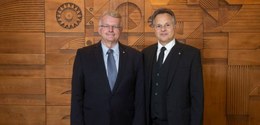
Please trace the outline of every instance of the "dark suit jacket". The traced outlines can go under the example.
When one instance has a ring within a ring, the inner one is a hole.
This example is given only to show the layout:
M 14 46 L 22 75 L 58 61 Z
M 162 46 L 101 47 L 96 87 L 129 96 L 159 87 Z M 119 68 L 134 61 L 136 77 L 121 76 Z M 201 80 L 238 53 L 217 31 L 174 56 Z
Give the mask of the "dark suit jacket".
M 169 71 L 168 76 L 167 83 L 167 95 L 166 100 L 168 121 L 169 125 L 202 125 L 203 111 L 203 89 L 202 70 L 200 54 L 199 50 L 187 45 L 185 45 L 176 41 L 175 46 L 171 50 L 165 61 L 170 61 Z M 144 57 L 145 79 L 145 86 L 146 104 L 147 112 L 146 116 L 148 120 L 148 125 L 151 121 L 150 116 L 150 105 L 151 81 L 153 64 L 156 59 L 157 43 L 148 47 L 143 50 Z
M 71 125 L 144 125 L 145 120 L 144 103 L 144 88 L 143 73 L 142 54 L 136 50 L 126 46 L 119 43 L 119 69 L 116 82 L 113 91 L 111 91 L 109 85 L 101 46 L 100 42 L 91 46 L 78 49 L 75 60 L 74 64 L 72 80 L 72 90 L 71 113 Z

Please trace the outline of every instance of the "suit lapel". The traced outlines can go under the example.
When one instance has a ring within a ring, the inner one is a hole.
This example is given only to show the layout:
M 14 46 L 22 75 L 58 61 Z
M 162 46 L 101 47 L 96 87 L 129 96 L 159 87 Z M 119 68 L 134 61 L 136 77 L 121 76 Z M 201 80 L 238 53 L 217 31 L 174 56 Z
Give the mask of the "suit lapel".
M 108 79 L 107 75 L 104 61 L 103 52 L 101 45 L 101 42 L 100 42 L 96 44 L 95 48 L 95 52 L 97 56 L 96 57 L 96 64 L 101 64 L 99 65 L 98 66 L 97 72 L 98 70 L 101 74 L 100 75 L 101 79 L 104 79 L 104 85 L 107 89 L 107 92 L 108 90 L 111 94 L 111 90 L 110 88 Z
M 124 76 L 122 75 L 126 75 L 123 73 L 125 72 L 124 67 L 126 66 L 127 56 L 128 55 L 127 52 L 124 47 L 120 42 L 119 45 L 119 64 L 118 73 L 115 85 L 114 86 L 112 94 L 113 92 L 114 94 L 119 87 L 120 85 L 118 84 L 122 82 L 120 82 Z
M 172 80 L 175 74 L 177 67 L 178 67 L 180 58 L 182 53 L 181 49 L 181 45 L 177 40 L 176 43 L 172 49 L 171 50 L 168 56 L 167 55 L 167 59 L 169 59 L 171 67 L 169 70 L 168 74 L 167 85 L 167 91 L 173 82 L 172 81 Z

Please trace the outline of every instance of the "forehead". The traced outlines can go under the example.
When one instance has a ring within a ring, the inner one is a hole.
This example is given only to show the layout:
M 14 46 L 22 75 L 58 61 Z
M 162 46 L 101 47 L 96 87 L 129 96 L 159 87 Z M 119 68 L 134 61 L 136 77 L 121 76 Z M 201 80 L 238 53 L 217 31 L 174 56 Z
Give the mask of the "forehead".
M 159 14 L 155 17 L 154 22 L 154 23 L 159 24 L 172 23 L 173 19 L 173 17 L 167 13 L 161 13 L 163 14 Z

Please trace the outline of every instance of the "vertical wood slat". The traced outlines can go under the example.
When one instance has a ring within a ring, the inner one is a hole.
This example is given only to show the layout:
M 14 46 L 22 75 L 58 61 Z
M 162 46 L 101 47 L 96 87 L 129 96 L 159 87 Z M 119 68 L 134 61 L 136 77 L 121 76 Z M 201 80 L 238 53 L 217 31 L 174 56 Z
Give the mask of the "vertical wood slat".
M 249 66 L 229 66 L 228 69 L 228 74 L 227 93 L 227 114 L 230 115 L 248 115 L 248 111 L 249 93 Z

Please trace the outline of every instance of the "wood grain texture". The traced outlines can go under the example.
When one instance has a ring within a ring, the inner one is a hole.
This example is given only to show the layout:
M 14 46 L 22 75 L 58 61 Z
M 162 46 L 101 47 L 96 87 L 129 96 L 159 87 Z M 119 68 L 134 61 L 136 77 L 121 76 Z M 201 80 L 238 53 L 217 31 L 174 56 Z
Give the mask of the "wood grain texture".
M 45 78 L 45 66 L 43 65 L 26 65 L 28 66 L 24 65 L 20 66 L 16 65 L 0 65 L 0 78 Z
M 1 32 L 5 31 L 12 32 L 44 32 L 44 6 L 44 0 L 1 0 L 0 5 L 1 6 L 0 11 L 1 11 L 0 18 L 0 22 L 1 22 L 0 26 L 0 30 Z
M 227 124 L 226 111 L 226 93 L 227 77 L 226 79 L 227 71 L 227 67 L 222 65 L 203 65 L 203 69 L 204 87 L 204 125 L 229 125 Z
M 33 94 L 45 94 L 45 78 L 1 78 L 0 81 L 0 94 Z
M 204 37 L 203 41 L 203 45 L 205 46 L 202 46 L 206 49 L 220 49 L 227 50 L 228 48 L 228 38 L 229 38 L 227 33 L 205 33 L 203 39 Z
M 249 49 L 252 50 L 260 49 L 260 43 L 259 41 L 260 37 L 260 33 L 230 33 L 229 36 L 229 49 L 236 50 L 242 49 L 245 50 Z
M 233 17 L 230 21 L 223 25 L 223 31 L 226 32 L 240 32 L 238 33 L 248 32 L 255 33 L 260 32 L 260 13 L 258 13 L 260 10 L 260 5 L 243 5 L 243 6 L 239 11 L 236 16 Z
M 29 95 L 25 94 L 27 95 L 0 95 L 0 104 L 9 105 L 29 105 L 31 106 L 36 105 L 40 105 L 44 106 L 45 104 L 45 94 L 39 95 Z
M 47 106 L 47 125 L 70 125 L 70 107 L 68 106 Z
M 260 50 L 229 50 L 228 55 L 228 64 L 231 65 L 260 65 Z
M 0 54 L 0 64 L 8 64 L 25 65 L 44 65 L 45 63 L 45 55 L 43 54 Z
M 71 78 L 72 76 L 72 67 L 74 66 L 70 65 L 47 65 L 46 68 L 46 78 Z
M 228 73 L 227 92 L 227 114 L 230 115 L 248 115 L 248 101 L 249 101 L 248 97 L 249 93 L 249 66 L 229 66 L 228 69 Z
M 252 96 L 254 97 L 250 97 L 249 108 L 249 115 L 250 113 L 249 117 L 249 121 L 251 122 L 248 122 L 252 125 L 259 125 L 260 121 L 260 113 L 259 115 L 260 109 L 260 105 L 259 107 L 260 103 L 260 97 L 258 96 L 256 97 Z
M 46 104 L 49 105 L 70 105 L 71 97 L 71 79 L 47 79 L 46 84 L 46 92 L 47 100 Z
M 3 54 L 7 53 L 11 54 L 44 54 L 45 52 L 45 38 L 44 33 L 17 33 L 11 32 L 13 33 L 4 32 L 0 32 L 0 53 Z M 0 61 L 1 63 L 1 59 Z
M 46 114 L 45 108 L 46 110 L 45 106 L 24 106 L 6 105 L 0 105 L 0 124 L 3 125 L 44 125 L 46 124 L 45 117 L 46 117 L 45 112 Z

